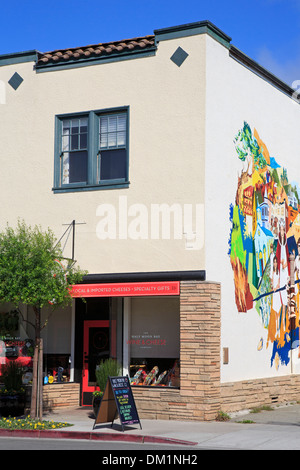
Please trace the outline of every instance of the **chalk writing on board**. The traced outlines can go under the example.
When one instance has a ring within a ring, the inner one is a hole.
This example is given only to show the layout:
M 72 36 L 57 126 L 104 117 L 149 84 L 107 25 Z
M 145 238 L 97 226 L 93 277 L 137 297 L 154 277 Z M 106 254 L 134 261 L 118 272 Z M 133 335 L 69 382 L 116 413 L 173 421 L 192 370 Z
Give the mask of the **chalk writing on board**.
M 128 376 L 122 377 L 109 377 L 116 401 L 120 419 L 122 424 L 132 424 L 139 423 L 139 419 L 137 411 L 132 393 Z

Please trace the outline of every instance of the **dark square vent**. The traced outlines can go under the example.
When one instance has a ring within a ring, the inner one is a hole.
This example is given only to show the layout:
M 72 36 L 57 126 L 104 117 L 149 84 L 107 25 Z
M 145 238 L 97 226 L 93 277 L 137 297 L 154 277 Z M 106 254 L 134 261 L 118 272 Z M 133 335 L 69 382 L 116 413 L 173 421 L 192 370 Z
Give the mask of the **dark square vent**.
M 185 51 L 180 47 L 177 48 L 177 49 L 171 57 L 170 59 L 171 59 L 179 68 L 188 56 L 188 53 Z
M 17 89 L 21 84 L 23 81 L 23 79 L 16 71 L 13 76 L 12 76 L 8 82 L 14 90 L 18 90 Z

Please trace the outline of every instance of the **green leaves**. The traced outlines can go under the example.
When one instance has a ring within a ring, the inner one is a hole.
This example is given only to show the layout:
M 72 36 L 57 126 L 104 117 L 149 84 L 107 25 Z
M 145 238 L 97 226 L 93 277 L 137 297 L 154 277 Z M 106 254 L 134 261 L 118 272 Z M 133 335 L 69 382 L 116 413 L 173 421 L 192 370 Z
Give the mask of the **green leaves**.
M 61 247 L 56 242 L 55 236 L 51 230 L 43 231 L 38 226 L 32 227 L 26 225 L 24 221 L 19 221 L 16 229 L 8 226 L 0 235 L 0 302 L 13 302 L 16 306 L 21 303 L 41 308 L 50 303 L 55 307 L 67 305 L 71 302 L 69 289 L 72 284 L 80 281 L 85 273 L 78 268 L 72 267 L 64 267 Z

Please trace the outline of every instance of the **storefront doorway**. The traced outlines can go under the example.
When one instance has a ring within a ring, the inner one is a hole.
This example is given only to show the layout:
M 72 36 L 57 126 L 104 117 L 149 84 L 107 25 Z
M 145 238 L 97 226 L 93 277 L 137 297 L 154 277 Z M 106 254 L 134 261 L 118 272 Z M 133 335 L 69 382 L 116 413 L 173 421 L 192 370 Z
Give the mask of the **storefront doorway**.
M 123 375 L 128 374 L 134 381 L 133 385 L 168 387 L 179 388 L 180 368 L 180 340 L 179 336 L 180 324 L 180 304 L 179 300 L 180 286 L 178 281 L 157 281 L 153 282 L 139 282 L 74 285 L 72 295 L 76 298 L 75 351 L 75 371 L 81 372 L 77 380 L 82 383 L 81 406 L 91 406 L 93 393 L 96 389 L 96 367 L 103 360 L 110 358 L 116 359 L 123 369 Z M 137 381 L 136 374 L 140 377 Z
M 109 320 L 88 320 L 84 322 L 83 354 L 83 366 L 82 389 L 82 406 L 91 405 L 92 401 L 92 394 L 96 389 L 96 374 L 95 376 L 96 367 L 101 361 L 109 358 L 110 354 L 110 335 Z

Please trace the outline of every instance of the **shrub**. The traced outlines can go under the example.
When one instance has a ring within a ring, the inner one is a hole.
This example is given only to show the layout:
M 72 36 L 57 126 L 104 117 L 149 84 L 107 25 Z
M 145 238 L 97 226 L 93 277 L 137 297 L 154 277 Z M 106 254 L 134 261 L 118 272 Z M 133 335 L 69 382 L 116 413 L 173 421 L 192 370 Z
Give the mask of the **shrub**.
M 216 417 L 216 421 L 226 421 L 230 420 L 230 416 L 226 413 L 220 410 L 217 415 Z
M 121 373 L 121 367 L 119 363 L 114 359 L 110 358 L 106 360 L 102 360 L 98 366 L 97 365 L 95 373 L 97 382 L 101 392 L 104 392 L 105 386 L 107 382 L 108 377 L 111 376 L 119 376 Z
M 21 391 L 23 387 L 22 378 L 24 370 L 23 369 L 19 364 L 14 361 L 10 361 L 7 363 L 2 365 L 1 368 L 2 375 L 2 379 L 4 383 L 4 388 L 8 391 Z
M 35 430 L 39 430 L 54 429 L 61 428 L 69 426 L 73 426 L 73 424 L 59 422 L 40 420 L 36 420 L 32 419 L 28 416 L 23 418 L 11 417 L 5 418 L 7 417 L 0 417 L 0 429 L 8 429 L 12 430 L 17 429 L 28 430 L 26 429 Z

